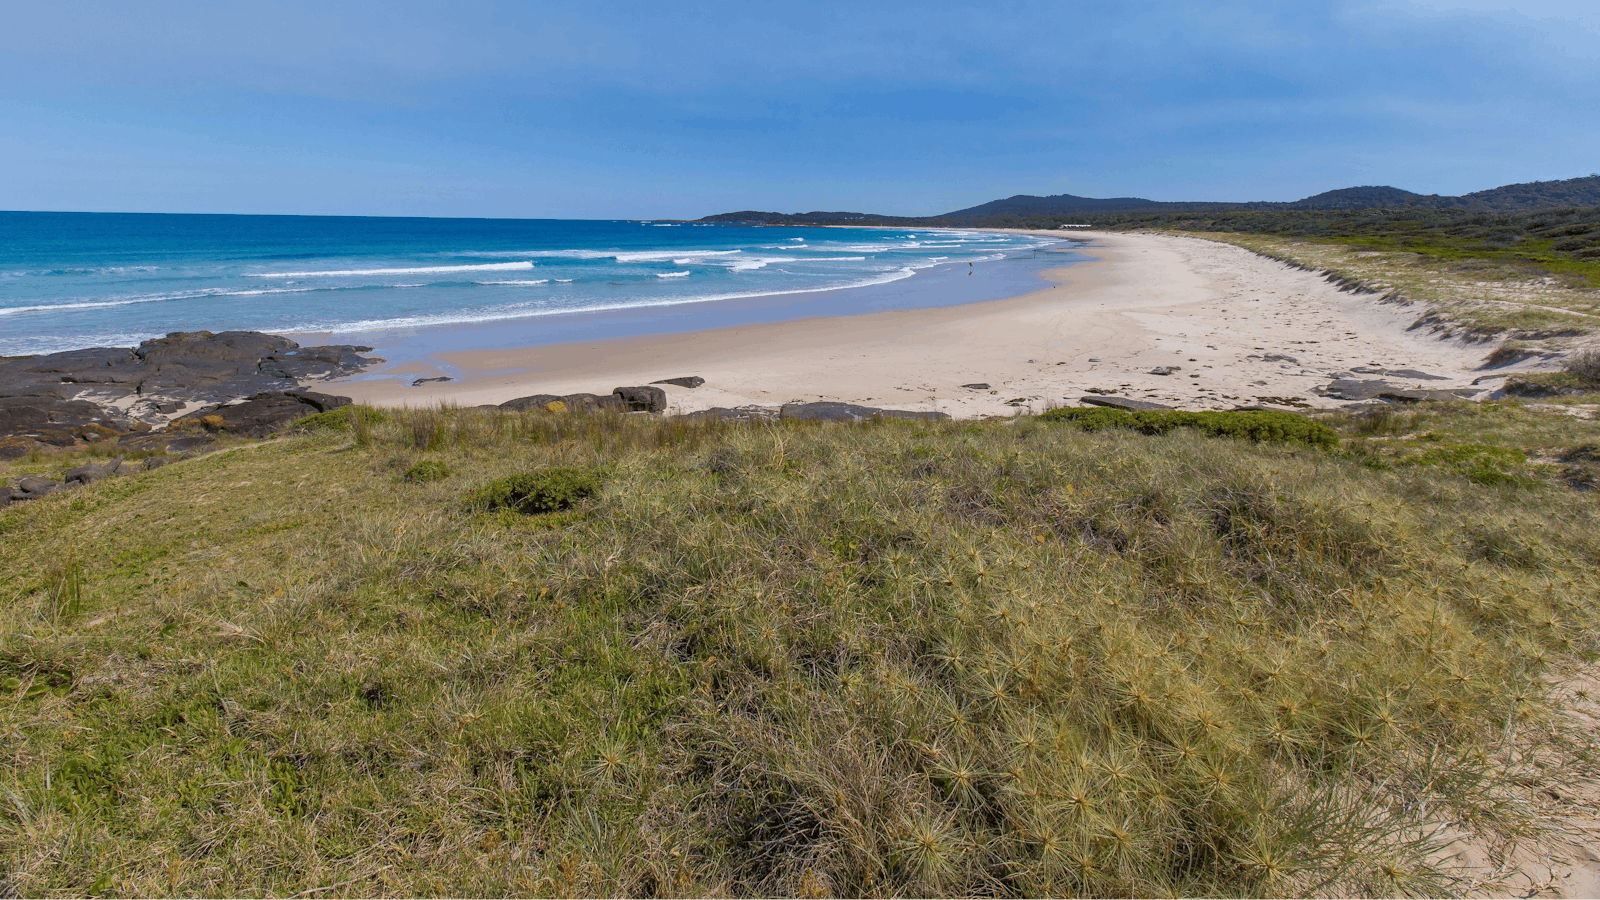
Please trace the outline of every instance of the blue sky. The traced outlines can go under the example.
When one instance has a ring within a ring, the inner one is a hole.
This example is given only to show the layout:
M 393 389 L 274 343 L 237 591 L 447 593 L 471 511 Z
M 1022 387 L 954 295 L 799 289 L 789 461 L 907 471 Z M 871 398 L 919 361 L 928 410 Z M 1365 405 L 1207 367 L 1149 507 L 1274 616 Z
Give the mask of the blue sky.
M 1169 200 L 1284 200 L 1360 183 L 1452 194 L 1514 182 L 1572 177 L 1600 170 L 1600 2 L 1127 3 L 987 2 L 496 3 L 492 2 L 60 2 L 11 5 L 0 53 L 0 209 L 604 218 L 690 217 L 742 208 L 932 214 L 1018 193 L 1148 197 Z

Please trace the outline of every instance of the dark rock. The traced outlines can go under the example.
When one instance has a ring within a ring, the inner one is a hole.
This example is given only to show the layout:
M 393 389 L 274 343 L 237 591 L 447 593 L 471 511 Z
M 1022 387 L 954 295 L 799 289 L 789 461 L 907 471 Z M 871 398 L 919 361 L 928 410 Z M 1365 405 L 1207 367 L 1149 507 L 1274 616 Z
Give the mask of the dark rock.
M 37 441 L 27 438 L 13 437 L 11 438 L 0 439 L 0 460 L 7 460 L 21 458 L 26 456 L 43 446 Z
M 1175 366 L 1159 366 L 1150 370 L 1149 374 L 1161 376 L 1167 376 L 1175 373 L 1181 371 L 1181 367 Z
M 347 345 L 330 345 L 304 348 L 297 346 L 291 349 L 278 351 L 263 359 L 257 370 L 264 376 L 296 380 L 325 379 L 354 373 L 383 360 L 361 356 L 372 351 L 371 347 Z
M 652 386 L 615 387 L 612 395 L 623 408 L 630 411 L 663 412 L 667 406 L 667 398 L 664 389 Z
M 689 413 L 679 417 L 687 420 L 710 419 L 738 422 L 752 422 L 771 421 L 778 417 L 776 411 L 764 408 L 732 408 L 715 407 L 708 409 Z
M 318 412 L 325 412 L 353 404 L 352 398 L 302 390 L 285 391 L 284 394 L 314 408 Z
M 0 486 L 0 509 L 7 507 L 15 500 L 20 500 L 21 498 L 17 491 L 9 486 Z
M 1415 389 L 1392 389 L 1381 392 L 1377 396 L 1381 399 L 1407 402 L 1430 401 L 1444 401 L 1461 399 L 1460 395 L 1451 391 Z
M 181 427 L 185 423 L 195 422 L 210 425 L 205 420 L 213 415 L 223 421 L 218 429 L 232 434 L 253 437 L 263 437 L 301 418 L 347 405 L 351 402 L 349 398 L 304 391 L 278 391 L 256 394 L 241 403 L 198 410 L 175 420 L 174 425 Z
M 8 436 L 38 434 L 47 431 L 66 433 L 75 441 L 87 427 L 98 437 L 103 433 L 113 435 L 133 429 L 134 423 L 117 411 L 105 409 L 92 402 L 35 395 L 31 396 L 0 396 L 0 437 Z
M 960 385 L 962 388 L 972 390 L 989 390 L 991 386 L 987 383 L 972 383 Z
M 839 402 L 813 402 L 809 403 L 786 403 L 780 409 L 779 418 L 809 421 L 859 422 L 869 421 L 876 418 L 940 420 L 951 418 L 948 414 L 940 412 L 893 410 L 875 408 Z
M 304 348 L 283 337 L 255 332 L 199 332 L 175 332 L 132 348 L 95 348 L 29 357 L 0 358 L 0 439 L 22 435 L 56 447 L 112 438 L 150 426 L 102 403 L 136 395 L 140 398 L 132 413 L 154 421 L 181 410 L 185 402 L 220 404 L 265 393 L 299 391 L 301 380 L 349 375 L 381 361 L 359 355 L 372 348 L 346 345 Z
M 556 395 L 538 394 L 526 397 L 518 398 L 501 403 L 498 408 L 509 411 L 519 412 L 531 410 L 544 411 L 549 403 L 555 401 L 559 401 L 563 398 Z
M 1283 354 L 1273 353 L 1269 353 L 1258 356 L 1263 361 L 1278 361 L 1298 365 L 1299 361 L 1297 358 Z
M 1173 409 L 1173 407 L 1158 403 L 1129 398 L 1096 395 L 1079 397 L 1080 402 L 1091 405 L 1135 411 L 1142 410 L 1154 410 Z
M 68 470 L 62 478 L 65 483 L 74 483 L 87 485 L 111 476 L 118 474 L 122 461 L 120 458 L 104 465 L 89 464 Z
M 699 376 L 686 376 L 659 380 L 651 384 L 668 384 L 693 389 L 705 384 L 705 379 Z
M 556 398 L 565 404 L 569 412 L 587 412 L 591 413 L 620 407 L 621 401 L 614 395 L 601 396 L 588 393 L 577 393 Z
M 1388 369 L 1366 366 L 1358 366 L 1351 369 L 1356 373 L 1374 375 L 1382 375 L 1390 377 L 1398 377 L 1413 380 L 1449 380 L 1448 376 L 1439 376 L 1411 369 Z
M 422 385 L 427 383 L 444 382 L 448 382 L 454 380 L 449 376 L 437 376 L 435 377 L 426 377 L 414 379 L 411 383 L 413 387 Z
M 177 461 L 182 458 L 179 456 L 149 457 L 143 461 L 143 470 L 150 471 Z
M 1400 386 L 1394 385 L 1382 380 L 1335 379 L 1329 385 L 1313 390 L 1321 395 L 1334 399 L 1353 401 L 1375 399 L 1384 391 L 1399 390 Z
M 22 495 L 22 499 L 33 499 L 53 493 L 60 489 L 62 485 L 41 476 L 24 476 L 17 482 L 16 489 Z

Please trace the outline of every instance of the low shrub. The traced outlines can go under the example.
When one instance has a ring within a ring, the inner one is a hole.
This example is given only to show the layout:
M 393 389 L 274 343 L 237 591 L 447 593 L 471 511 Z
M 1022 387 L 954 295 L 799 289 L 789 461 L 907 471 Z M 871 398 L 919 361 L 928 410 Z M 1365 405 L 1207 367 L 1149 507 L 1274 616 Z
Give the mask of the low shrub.
M 450 470 L 444 463 L 437 460 L 423 460 L 409 467 L 403 475 L 406 480 L 416 482 L 427 482 L 441 480 L 447 477 L 451 474 Z
M 1045 413 L 1040 418 L 1051 421 L 1069 422 L 1091 432 L 1110 427 L 1128 428 L 1150 435 L 1165 434 L 1180 427 L 1194 429 L 1210 436 L 1241 438 L 1260 443 L 1294 443 L 1330 449 L 1338 445 L 1338 435 L 1328 426 L 1296 414 L 1276 411 L 1194 412 L 1171 410 L 1128 411 L 1101 407 L 1088 408 L 1062 408 Z
M 303 430 L 324 429 L 341 431 L 351 429 L 353 419 L 359 419 L 364 425 L 374 425 L 389 421 L 390 415 L 384 411 L 370 406 L 358 405 L 349 405 L 339 408 L 311 415 L 300 419 L 295 422 L 296 427 Z
M 555 467 L 498 479 L 473 493 L 471 499 L 474 505 L 490 510 L 505 509 L 531 515 L 560 512 L 570 509 L 579 502 L 595 495 L 600 488 L 600 479 L 594 471 L 573 468 Z

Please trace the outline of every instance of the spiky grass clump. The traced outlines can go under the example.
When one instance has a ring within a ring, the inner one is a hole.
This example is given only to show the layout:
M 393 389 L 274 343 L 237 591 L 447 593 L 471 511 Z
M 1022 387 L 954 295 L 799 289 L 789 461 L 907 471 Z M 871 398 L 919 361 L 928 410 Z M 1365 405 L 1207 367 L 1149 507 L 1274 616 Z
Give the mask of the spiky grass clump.
M 1525 729 L 1557 718 L 1543 698 L 1552 665 L 1593 647 L 1598 529 L 1593 505 L 1561 484 L 1485 488 L 1435 466 L 1376 472 L 1319 450 L 1112 429 L 1088 433 L 1043 422 L 729 425 L 640 419 L 436 410 L 399 412 L 360 435 L 323 430 L 104 483 L 0 512 L 0 672 L 3 676 L 0 848 L 18 893 L 681 894 L 1391 894 L 1447 891 L 1428 839 L 1443 821 L 1508 835 L 1531 826 L 1515 793 L 1547 776 L 1519 762 Z M 462 505 L 460 477 L 395 491 L 393 476 L 426 452 L 479 482 L 559 467 L 608 473 L 586 516 L 549 529 Z M 38 566 L 75 548 L 111 548 L 68 569 Z
M 404 473 L 404 478 L 409 481 L 420 482 L 439 481 L 450 476 L 451 472 L 448 466 L 439 460 L 430 460 L 418 461 L 406 469 Z
M 1564 371 L 1586 382 L 1596 390 L 1600 390 L 1600 349 L 1590 348 L 1574 352 L 1563 366 Z
M 556 467 L 499 478 L 472 494 L 471 503 L 490 510 L 504 509 L 531 515 L 567 511 L 578 503 L 595 495 L 600 487 L 600 479 L 595 472 L 565 467 Z

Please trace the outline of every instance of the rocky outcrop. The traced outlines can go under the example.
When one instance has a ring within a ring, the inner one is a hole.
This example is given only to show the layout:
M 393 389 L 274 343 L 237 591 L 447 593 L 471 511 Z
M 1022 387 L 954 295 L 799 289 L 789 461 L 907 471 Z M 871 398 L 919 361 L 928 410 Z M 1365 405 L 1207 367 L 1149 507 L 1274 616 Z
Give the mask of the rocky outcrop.
M 1314 392 L 1331 399 L 1358 401 L 1374 399 L 1385 391 L 1398 389 L 1401 387 L 1382 380 L 1364 380 L 1345 378 L 1337 378 L 1324 387 L 1312 389 Z
M 935 420 L 950 419 L 949 415 L 943 412 L 882 409 L 839 402 L 824 401 L 807 403 L 786 403 L 779 410 L 779 418 L 807 421 L 864 422 L 877 418 L 890 419 L 912 419 Z
M 1091 395 L 1078 398 L 1080 402 L 1089 405 L 1121 409 L 1132 411 L 1173 409 L 1173 407 L 1158 403 L 1128 398 L 1100 395 Z
M 777 418 L 777 412 L 770 408 L 752 406 L 737 408 L 716 407 L 684 414 L 680 418 L 687 420 L 713 419 L 723 421 L 744 423 L 773 421 Z
M 104 464 L 87 464 L 70 469 L 63 473 L 62 480 L 58 482 L 42 476 L 23 476 L 13 485 L 0 484 L 0 509 L 15 504 L 48 496 L 65 490 L 74 489 L 101 481 L 108 478 L 160 468 L 183 457 L 177 456 L 159 456 L 147 458 L 141 462 L 127 462 L 120 456 Z
M 132 348 L 92 348 L 37 356 L 0 359 L 0 458 L 13 458 L 44 447 L 69 447 L 147 432 L 195 405 L 218 407 L 266 394 L 298 391 L 306 383 L 355 373 L 382 360 L 362 356 L 372 348 L 346 345 L 303 347 L 284 337 L 256 332 L 174 332 Z
M 194 425 L 235 435 L 261 438 L 303 417 L 349 405 L 351 398 L 306 391 L 282 391 L 256 394 L 237 404 L 205 407 L 175 420 L 173 426 L 179 428 Z
M 1445 390 L 1409 388 L 1383 380 L 1363 380 L 1347 378 L 1337 378 L 1327 385 L 1313 390 L 1313 392 L 1331 399 L 1351 401 L 1383 400 L 1405 402 L 1415 402 L 1427 400 L 1457 400 L 1477 394 L 1478 389 L 1468 388 Z M 1390 374 L 1400 374 L 1394 370 L 1390 370 Z M 1432 379 L 1438 376 L 1424 376 Z
M 498 408 L 510 411 L 588 412 L 606 410 L 656 412 L 664 412 L 667 406 L 667 397 L 663 389 L 651 386 L 616 387 L 610 396 L 582 393 L 566 395 L 538 394 L 513 399 L 500 404 Z M 560 408 L 552 407 L 556 403 L 561 404 Z

